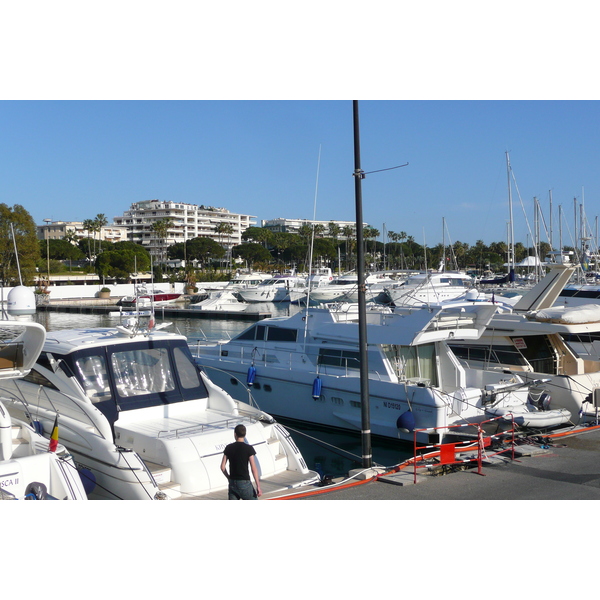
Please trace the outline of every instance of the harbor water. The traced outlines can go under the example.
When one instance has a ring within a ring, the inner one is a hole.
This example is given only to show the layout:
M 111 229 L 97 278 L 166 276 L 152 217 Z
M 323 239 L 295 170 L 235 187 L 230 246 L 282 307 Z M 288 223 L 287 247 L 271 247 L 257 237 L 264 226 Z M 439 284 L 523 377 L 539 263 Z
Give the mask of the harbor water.
M 351 470 L 362 467 L 362 449 L 360 432 L 350 432 L 336 431 L 315 425 L 290 421 L 283 418 L 277 418 L 289 430 L 311 469 L 334 478 L 344 476 Z M 188 338 L 191 346 L 198 340 L 214 341 L 232 338 L 250 326 L 252 321 L 237 319 L 222 319 L 178 317 L 168 317 L 163 320 L 172 324 L 166 330 L 180 333 Z M 50 332 L 64 329 L 83 328 L 110 327 L 119 324 L 119 317 L 111 317 L 107 314 L 97 314 L 40 310 L 33 318 Z M 412 456 L 412 447 L 400 441 L 372 437 L 372 445 L 373 465 L 386 467 L 398 464 Z M 256 310 L 269 312 L 273 316 L 286 316 L 303 309 L 288 303 L 272 304 L 261 303 Z M 157 309 L 156 316 L 157 325 L 163 321 L 160 309 Z

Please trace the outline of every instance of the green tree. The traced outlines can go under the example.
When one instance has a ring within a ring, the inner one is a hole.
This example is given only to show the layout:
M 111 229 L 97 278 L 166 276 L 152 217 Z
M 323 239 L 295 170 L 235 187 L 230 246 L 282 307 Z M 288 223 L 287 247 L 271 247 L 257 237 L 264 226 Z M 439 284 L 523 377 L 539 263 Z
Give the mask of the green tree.
M 260 227 L 248 227 L 242 234 L 242 240 L 250 242 L 254 242 L 261 243 L 265 248 L 272 242 L 273 233 L 268 229 Z
M 20 205 L 15 205 L 11 208 L 3 202 L 0 206 L 0 276 L 4 285 L 20 285 L 19 268 L 20 266 L 21 276 L 24 285 L 33 285 L 36 271 L 36 262 L 40 257 L 40 253 L 37 235 L 37 228 L 33 219 L 26 209 Z M 15 253 L 15 244 L 18 252 L 18 267 Z M 14 230 L 14 242 L 12 235 Z
M 248 263 L 250 269 L 254 263 L 261 262 L 270 262 L 271 258 L 269 251 L 260 244 L 256 243 L 244 243 L 233 248 L 233 257 L 239 257 Z
M 127 281 L 137 272 L 150 270 L 150 256 L 147 250 L 141 245 L 126 241 L 112 244 L 110 248 L 100 253 L 95 260 L 95 268 L 96 272 L 100 278 L 110 277 L 122 281 Z

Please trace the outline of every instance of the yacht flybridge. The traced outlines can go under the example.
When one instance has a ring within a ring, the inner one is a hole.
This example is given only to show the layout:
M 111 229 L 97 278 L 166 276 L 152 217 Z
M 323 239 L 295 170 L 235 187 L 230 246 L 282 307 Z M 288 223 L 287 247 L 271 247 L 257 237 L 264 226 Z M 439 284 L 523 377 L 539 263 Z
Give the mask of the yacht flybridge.
M 255 447 L 262 488 L 266 493 L 317 482 L 319 475 L 309 470 L 288 432 L 264 412 L 238 401 L 216 386 L 194 363 L 185 337 L 159 330 L 143 328 L 133 319 L 115 328 L 66 330 L 49 333 L 39 360 L 24 379 L 0 382 L 0 394 L 12 398 L 7 407 L 13 415 L 30 415 L 42 424 L 47 436 L 58 413 L 60 421 L 61 440 L 79 464 L 92 472 L 97 483 L 92 497 L 119 499 L 203 498 L 226 493 L 228 482 L 219 469 L 224 446 L 233 440 L 233 429 L 240 422 L 247 426 L 247 442 Z
M 415 428 L 430 430 L 418 436 L 427 442 L 445 437 L 445 428 L 452 425 L 472 423 L 490 417 L 489 409 L 509 408 L 513 412 L 535 411 L 527 402 L 527 386 L 518 375 L 470 368 L 459 362 L 447 343 L 452 339 L 479 339 L 497 310 L 495 304 L 487 301 L 465 301 L 391 311 L 382 307 L 366 313 L 370 416 L 370 427 L 373 434 L 412 441 Z M 217 384 L 239 399 L 248 397 L 247 386 L 260 407 L 274 415 L 354 431 L 361 430 L 361 408 L 357 312 L 330 308 L 311 308 L 287 318 L 270 318 L 255 324 L 232 340 L 215 344 L 199 343 L 195 352 L 196 360 Z

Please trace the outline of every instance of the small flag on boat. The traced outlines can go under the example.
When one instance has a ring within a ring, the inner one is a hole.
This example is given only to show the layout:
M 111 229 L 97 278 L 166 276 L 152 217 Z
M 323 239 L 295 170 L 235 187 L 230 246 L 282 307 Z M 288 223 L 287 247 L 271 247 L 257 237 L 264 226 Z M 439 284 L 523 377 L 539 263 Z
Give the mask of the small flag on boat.
M 153 329 L 155 325 L 155 320 L 154 313 L 153 310 L 150 316 L 148 325 L 148 329 L 151 330 Z
M 54 425 L 52 431 L 50 439 L 49 448 L 49 452 L 56 452 L 58 445 L 58 414 L 55 419 Z

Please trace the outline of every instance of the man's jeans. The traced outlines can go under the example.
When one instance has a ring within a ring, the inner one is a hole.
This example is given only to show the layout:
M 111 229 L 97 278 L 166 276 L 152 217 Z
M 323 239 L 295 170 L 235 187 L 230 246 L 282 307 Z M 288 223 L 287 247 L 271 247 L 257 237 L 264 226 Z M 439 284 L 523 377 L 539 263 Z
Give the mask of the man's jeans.
M 256 500 L 257 498 L 254 488 L 250 480 L 229 480 L 228 500 Z

